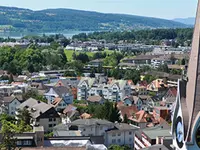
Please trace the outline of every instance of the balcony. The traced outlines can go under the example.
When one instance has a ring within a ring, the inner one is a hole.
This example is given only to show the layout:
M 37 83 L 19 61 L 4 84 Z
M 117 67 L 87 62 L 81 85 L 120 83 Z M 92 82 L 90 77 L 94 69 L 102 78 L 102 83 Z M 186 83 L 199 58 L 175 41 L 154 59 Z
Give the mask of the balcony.
M 142 141 L 143 140 L 140 140 L 135 134 L 135 141 L 140 147 L 145 148 L 145 146 Z
M 151 143 L 143 137 L 142 138 L 143 143 L 144 142 L 146 146 L 151 146 Z
M 138 150 L 142 149 L 136 144 L 133 146 Z

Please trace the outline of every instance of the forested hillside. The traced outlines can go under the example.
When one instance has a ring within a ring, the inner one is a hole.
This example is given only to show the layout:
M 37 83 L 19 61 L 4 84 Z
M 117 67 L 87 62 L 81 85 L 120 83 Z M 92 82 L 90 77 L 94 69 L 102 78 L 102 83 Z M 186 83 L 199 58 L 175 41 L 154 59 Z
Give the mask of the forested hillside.
M 181 28 L 188 27 L 188 25 L 169 20 L 160 19 L 156 18 L 144 17 L 131 15 L 115 14 L 107 14 L 95 12 L 75 10 L 69 9 L 50 9 L 38 11 L 33 11 L 28 9 L 24 9 L 9 7 L 0 7 L 0 30 L 5 31 L 20 31 L 43 32 L 51 32 L 69 30 L 93 31 L 112 30 L 130 30 L 135 29 L 158 28 L 177 28 L 177 27 Z

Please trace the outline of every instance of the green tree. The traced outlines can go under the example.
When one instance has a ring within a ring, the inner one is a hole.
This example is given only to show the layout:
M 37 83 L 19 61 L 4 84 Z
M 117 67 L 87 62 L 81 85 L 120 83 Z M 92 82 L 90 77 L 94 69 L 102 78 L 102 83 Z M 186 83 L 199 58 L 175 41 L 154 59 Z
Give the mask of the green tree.
M 167 64 L 163 64 L 165 65 L 161 65 L 158 67 L 158 71 L 160 71 L 164 72 L 169 73 L 169 69 Z
M 115 121 L 120 122 L 121 122 L 120 114 L 118 108 L 117 109 L 117 104 L 116 102 L 114 107 L 112 107 L 112 110 L 109 121 L 113 122 L 117 122 Z
M 0 145 L 0 147 L 1 149 L 14 150 L 16 149 L 16 140 L 17 139 L 13 138 L 16 132 L 16 131 L 13 127 L 8 121 L 4 120 L 0 123 L 2 124 L 1 131 L 2 137 L 2 141 Z
M 20 122 L 23 121 L 25 125 L 29 125 L 30 124 L 31 116 L 31 115 L 28 109 L 24 108 L 19 110 L 18 111 L 17 117 L 18 119 L 18 124 L 22 123 Z
M 123 122 L 125 123 L 128 123 L 128 118 L 126 113 L 124 116 Z
M 110 145 L 112 146 L 109 146 L 108 150 L 131 150 L 131 148 L 127 146 L 114 145 Z

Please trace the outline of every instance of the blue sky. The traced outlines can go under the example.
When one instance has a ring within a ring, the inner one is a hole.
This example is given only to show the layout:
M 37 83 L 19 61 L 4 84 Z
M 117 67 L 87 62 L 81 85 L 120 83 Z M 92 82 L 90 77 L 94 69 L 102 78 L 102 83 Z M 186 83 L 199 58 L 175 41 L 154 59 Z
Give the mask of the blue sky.
M 197 0 L 0 0 L 0 5 L 3 6 L 12 6 L 32 9 L 35 10 L 39 10 L 49 8 L 68 8 L 95 11 L 109 13 L 116 13 L 131 14 L 135 15 L 146 16 L 162 18 L 170 19 L 177 18 L 181 18 L 194 17 L 195 15 Z

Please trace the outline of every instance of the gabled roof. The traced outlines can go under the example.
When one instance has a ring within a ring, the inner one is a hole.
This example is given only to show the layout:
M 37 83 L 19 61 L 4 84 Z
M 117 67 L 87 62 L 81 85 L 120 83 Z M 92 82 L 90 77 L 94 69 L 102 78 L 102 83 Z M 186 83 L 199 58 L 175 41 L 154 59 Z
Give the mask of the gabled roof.
M 72 81 L 68 79 L 61 79 L 56 83 L 61 82 L 62 82 L 63 86 L 68 87 L 71 85 L 73 87 L 77 87 L 78 84 L 80 79 L 79 78 L 77 78 L 76 77 L 77 81 L 74 85 L 74 82 L 71 82 L 75 80 L 72 80 Z
M 87 101 L 92 102 L 99 102 L 104 99 L 100 96 L 89 96 L 87 100 Z
M 148 113 L 143 110 L 142 110 L 136 113 L 135 114 L 134 116 L 130 116 L 129 119 L 139 123 L 152 122 L 152 123 L 155 122 L 155 118 L 153 117 L 154 116 Z
M 63 111 L 64 114 L 66 114 L 73 111 L 76 111 L 77 107 L 74 106 L 70 104 L 68 105 L 67 105 L 65 109 Z
M 91 115 L 87 113 L 83 113 L 80 117 L 82 119 L 88 119 L 92 118 L 92 115 Z
M 139 98 L 138 96 L 129 96 L 125 97 L 123 101 L 126 101 L 124 100 L 129 99 L 132 103 L 136 104 Z
M 63 102 L 62 101 L 62 98 L 56 97 L 52 103 L 52 105 L 56 106 L 55 107 L 59 105 L 59 103 Z
M 123 107 L 119 107 L 120 112 L 123 117 L 125 116 L 125 113 L 129 119 L 129 117 L 130 117 L 137 112 L 138 112 L 137 107 L 135 106 L 121 106 Z
M 6 105 L 7 105 L 13 101 L 13 100 L 17 99 L 19 101 L 16 97 L 12 96 L 8 96 L 10 97 L 1 97 L 0 100 L 0 104 L 4 104 L 3 103 Z
M 83 77 L 82 77 L 78 85 L 79 86 L 85 81 L 90 88 L 95 82 L 97 80 L 95 78 Z
M 31 114 L 31 115 L 33 118 L 37 118 L 42 114 L 49 110 L 54 106 L 52 105 L 50 105 L 45 103 L 32 98 L 30 98 L 24 102 L 17 107 L 17 109 L 20 109 L 27 108 Z
M 147 89 L 151 91 L 157 91 L 161 88 L 165 88 L 168 86 L 164 83 L 163 79 L 157 79 L 153 81 L 148 85 L 147 84 Z
M 128 84 L 127 80 L 113 80 L 110 85 L 111 86 L 113 86 L 115 84 L 121 89 L 123 89 L 124 88 L 126 84 Z
M 78 119 L 70 123 L 70 125 L 83 125 L 85 126 L 98 125 L 96 124 L 101 125 L 109 125 L 114 123 L 111 122 L 106 120 L 96 119 Z
M 63 95 L 67 94 L 71 94 L 71 89 L 63 86 L 59 86 L 57 87 L 52 87 L 51 90 L 52 88 L 54 92 L 58 95 L 59 95 L 60 99 Z M 50 90 L 49 89 L 49 91 L 50 91 Z
M 118 130 L 123 131 L 128 131 L 140 129 L 138 127 L 134 126 L 124 123 L 115 123 L 114 128 L 113 128 L 106 130 L 106 132 L 110 132 Z
M 156 139 L 158 137 L 172 137 L 170 133 L 170 128 L 166 129 L 167 128 L 162 128 L 164 127 L 159 125 L 154 127 L 148 128 L 146 128 L 141 131 L 147 136 L 152 139 Z

